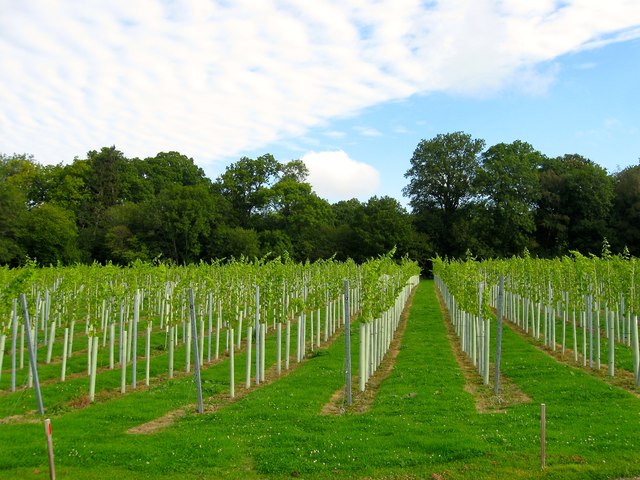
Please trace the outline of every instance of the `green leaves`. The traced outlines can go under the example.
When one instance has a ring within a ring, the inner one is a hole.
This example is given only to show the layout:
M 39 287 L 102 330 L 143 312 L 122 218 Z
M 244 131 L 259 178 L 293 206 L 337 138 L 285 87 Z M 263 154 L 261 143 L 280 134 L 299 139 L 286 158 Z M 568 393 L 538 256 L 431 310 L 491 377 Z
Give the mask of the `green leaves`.
M 404 259 L 399 264 L 392 258 L 396 250 L 392 250 L 384 255 L 366 262 L 360 267 L 361 305 L 361 319 L 365 322 L 370 322 L 377 318 L 392 305 L 400 289 L 404 287 L 409 278 L 420 273 L 417 263 Z
M 475 195 L 474 184 L 479 167 L 479 156 L 485 144 L 484 140 L 474 139 L 468 134 L 460 132 L 441 134 L 430 140 L 422 140 L 418 145 L 411 159 L 411 167 L 404 176 L 410 179 L 409 185 L 404 190 L 405 194 L 410 197 L 412 206 L 417 209 L 427 206 L 436 206 L 442 209 L 446 214 L 451 214 L 468 201 Z

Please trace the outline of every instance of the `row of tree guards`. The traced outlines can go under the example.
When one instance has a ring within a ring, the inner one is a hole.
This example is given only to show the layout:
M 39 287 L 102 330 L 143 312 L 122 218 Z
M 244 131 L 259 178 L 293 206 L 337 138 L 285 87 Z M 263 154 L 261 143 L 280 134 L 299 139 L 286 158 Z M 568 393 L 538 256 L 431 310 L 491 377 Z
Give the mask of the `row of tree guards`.
M 443 299 L 449 314 L 449 319 L 459 339 L 461 349 L 477 369 L 483 380 L 484 385 L 490 385 L 491 355 L 491 317 L 488 311 L 483 308 L 484 284 L 479 283 L 477 287 L 478 299 L 478 309 L 472 312 L 462 307 L 460 301 L 451 291 L 440 275 L 434 275 L 435 283 Z M 503 311 L 504 307 L 504 277 L 500 277 L 498 287 L 495 292 L 495 301 L 497 324 L 494 383 L 494 393 L 498 395 L 500 386 L 500 365 Z
M 463 349 L 484 378 L 485 384 L 489 384 L 490 320 L 493 310 L 501 310 L 499 299 L 501 291 L 504 299 L 503 317 L 551 350 L 567 355 L 578 365 L 598 370 L 605 368 L 612 378 L 616 373 L 616 348 L 629 349 L 634 362 L 632 368 L 636 386 L 640 385 L 640 361 L 638 327 L 639 271 L 636 258 L 622 255 L 614 256 L 610 254 L 605 243 L 602 257 L 585 257 L 577 253 L 572 256 L 552 260 L 531 258 L 525 253 L 525 257 L 506 260 L 477 261 L 473 259 L 445 261 L 439 258 L 434 261 L 434 273 L 438 287 L 442 293 Z
M 0 388 L 15 391 L 33 385 L 37 365 L 48 365 L 47 376 L 59 366 L 58 381 L 64 382 L 69 374 L 78 374 L 79 362 L 68 362 L 73 357 L 86 357 L 86 373 L 89 379 L 89 400 L 94 402 L 102 371 L 120 369 L 120 392 L 137 388 L 140 374 L 144 372 L 143 384 L 150 385 L 152 362 L 166 362 L 166 376 L 174 377 L 176 358 L 183 355 L 180 365 L 199 376 L 201 367 L 229 357 L 230 375 L 229 392 L 234 397 L 237 377 L 235 354 L 245 351 L 244 388 L 265 382 L 267 362 L 274 362 L 277 375 L 290 368 L 290 361 L 301 362 L 307 355 L 327 342 L 352 318 L 360 321 L 359 388 L 364 391 L 367 381 L 379 365 L 391 341 L 409 292 L 417 282 L 419 269 L 414 262 L 392 260 L 392 253 L 358 266 L 352 262 L 324 261 L 300 264 L 281 258 L 249 262 L 245 260 L 182 267 L 165 265 L 154 266 L 140 263 L 124 268 L 109 265 L 40 268 L 0 269 L 0 284 L 5 285 L 0 302 Z M 275 359 L 266 359 L 267 336 L 275 336 Z M 21 293 L 25 299 L 20 314 L 17 299 Z M 5 356 L 11 360 L 10 369 L 2 370 Z M 22 372 L 27 361 L 31 367 L 26 375 Z M 31 352 L 33 358 L 25 361 L 25 351 Z M 199 409 L 203 400 L 199 392 Z

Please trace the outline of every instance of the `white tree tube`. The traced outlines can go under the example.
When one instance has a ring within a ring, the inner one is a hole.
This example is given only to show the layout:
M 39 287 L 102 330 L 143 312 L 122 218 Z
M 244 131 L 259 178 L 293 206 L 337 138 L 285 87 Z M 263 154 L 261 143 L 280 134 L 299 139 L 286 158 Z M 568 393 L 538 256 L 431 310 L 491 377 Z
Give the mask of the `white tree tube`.
M 90 402 L 93 403 L 95 398 L 95 389 L 97 373 L 97 356 L 99 345 L 99 337 L 94 335 L 93 340 L 91 360 L 92 365 L 91 369 L 90 386 Z
M 212 320 L 213 312 L 213 295 L 214 294 L 210 293 L 208 299 L 208 330 L 207 357 L 207 361 L 211 363 L 212 357 L 212 340 L 213 324 Z
M 290 347 L 291 327 L 291 323 L 290 319 L 287 319 L 286 323 L 285 346 L 285 369 L 289 371 L 290 361 Z
M 281 375 L 281 345 L 282 323 L 278 322 L 276 325 L 276 355 L 277 375 Z
M 565 354 L 566 344 L 566 326 L 568 319 L 568 313 L 565 308 L 563 312 L 562 321 L 562 352 L 563 356 Z
M 245 388 L 249 389 L 251 385 L 251 374 L 252 352 L 252 329 L 250 325 L 247 329 L 246 352 L 246 371 Z
M 484 332 L 484 360 L 483 365 L 484 381 L 484 385 L 489 385 L 490 359 L 490 321 L 488 317 L 485 321 Z
M 191 369 L 191 346 L 192 338 L 191 334 L 187 334 L 185 341 L 186 346 L 185 353 L 186 354 L 185 361 L 185 370 L 188 374 L 189 373 Z M 183 330 L 185 325 L 183 321 Z
M 120 390 L 122 394 L 126 392 L 126 366 L 127 364 L 126 359 L 126 355 L 123 355 L 122 361 L 121 364 L 121 386 Z M 122 332 L 123 340 L 123 341 L 126 346 L 127 340 L 127 331 L 126 329 Z
M 265 372 L 265 360 L 266 340 L 267 324 L 266 322 L 262 324 L 261 332 L 261 336 L 260 334 L 261 339 L 260 362 L 260 378 L 263 383 L 266 379 Z
M 302 318 L 301 315 L 298 319 L 297 326 L 298 326 L 297 331 L 296 354 L 296 361 L 300 363 L 301 357 L 301 338 Z
M 109 367 L 110 369 L 114 369 L 115 361 L 114 355 L 115 343 L 115 323 L 111 322 L 109 330 L 110 330 L 109 343 Z
M 328 309 L 329 308 L 325 309 L 325 314 L 324 333 L 324 341 L 327 342 L 329 337 L 329 322 Z
M 132 371 L 132 388 L 135 390 L 137 386 L 137 355 L 138 347 L 137 349 L 138 331 L 139 316 L 140 306 L 140 291 L 141 290 L 137 289 L 134 295 L 134 311 L 131 331 L 132 331 L 131 338 L 132 336 L 131 349 Z
M 608 371 L 608 375 L 612 377 L 615 375 L 615 325 L 613 315 L 609 319 L 609 354 Z
M 74 332 L 75 325 L 75 321 L 76 320 L 72 319 L 70 327 L 69 338 L 69 346 L 67 354 L 68 354 L 68 358 L 71 358 L 73 350 Z
M 88 336 L 87 339 L 88 344 L 87 347 L 87 375 L 91 376 L 92 360 L 92 351 L 93 345 L 92 336 Z
M 575 307 L 572 312 L 572 316 L 573 338 L 573 342 L 574 360 L 577 364 L 578 362 L 578 354 L 577 335 L 576 316 Z
M 51 361 L 53 346 L 55 338 L 56 325 L 56 321 L 54 319 L 51 323 L 50 327 L 50 331 L 48 339 L 48 346 L 46 360 L 46 364 L 49 364 Z
M 314 312 L 316 312 L 312 309 L 310 313 L 310 337 L 311 339 L 310 346 L 312 353 L 314 350 L 315 343 L 314 341 L 315 329 L 314 316 Z
M 306 313 L 303 312 L 302 317 L 302 345 L 301 343 L 302 350 L 301 355 L 301 359 L 304 359 L 306 356 L 306 346 L 307 330 L 306 325 L 307 327 L 307 317 Z
M 150 354 L 151 334 L 152 330 L 152 322 L 149 320 L 146 331 L 145 354 L 146 359 L 145 378 L 145 385 L 148 386 L 150 378 L 150 363 L 151 359 Z
M 633 362 L 635 381 L 637 387 L 640 383 L 640 348 L 639 344 L 638 331 L 637 316 L 634 315 L 630 326 L 631 330 L 631 342 L 633 357 Z M 629 311 L 629 317 L 631 314 Z
M 204 319 L 200 319 L 200 336 L 198 340 L 199 342 L 199 359 L 200 365 L 201 367 L 204 363 L 204 352 L 205 324 Z
M 587 366 L 587 352 L 586 354 L 587 346 L 587 331 L 586 312 L 582 312 L 582 334 L 583 332 L 582 339 L 582 348 L 583 362 L 583 366 Z
M 595 332 L 596 354 L 596 369 L 600 371 L 601 365 L 601 351 L 600 328 L 600 308 L 596 312 L 596 321 Z M 613 319 L 613 311 L 612 313 L 612 321 Z
M 3 363 L 4 358 L 4 354 L 6 339 L 6 335 L 2 334 L 1 336 L 0 334 L 0 378 L 1 378 Z
M 218 314 L 216 322 L 215 341 L 215 360 L 219 359 L 220 343 L 220 333 L 222 324 L 221 311 L 221 307 L 219 307 Z
M 63 349 L 62 358 L 61 377 L 61 381 L 64 382 L 66 377 L 66 373 L 67 353 L 68 344 L 69 328 L 65 326 L 64 332 L 64 336 Z
M 174 331 L 175 327 L 170 324 L 168 333 L 169 337 L 168 345 L 169 349 L 168 368 L 168 378 L 173 378 L 174 370 Z
M 229 353 L 230 353 L 230 397 L 233 398 L 235 397 L 235 380 L 234 357 L 234 349 L 233 342 L 231 342 Z M 233 328 L 230 328 L 229 331 L 231 338 L 233 338 Z
M 11 356 L 12 360 L 11 373 L 11 392 L 15 392 L 16 388 L 16 377 L 17 343 L 18 330 L 17 307 L 17 300 L 15 299 L 13 300 L 12 323 L 12 339 Z
M 256 372 L 255 381 L 256 385 L 260 384 L 261 377 L 260 374 L 260 365 L 261 335 L 260 337 L 261 331 L 261 325 L 256 317 L 255 336 L 255 374 Z
M 359 391 L 364 393 L 366 382 L 366 332 L 366 328 L 364 323 L 360 323 L 360 330 L 359 334 L 360 338 L 359 361 Z

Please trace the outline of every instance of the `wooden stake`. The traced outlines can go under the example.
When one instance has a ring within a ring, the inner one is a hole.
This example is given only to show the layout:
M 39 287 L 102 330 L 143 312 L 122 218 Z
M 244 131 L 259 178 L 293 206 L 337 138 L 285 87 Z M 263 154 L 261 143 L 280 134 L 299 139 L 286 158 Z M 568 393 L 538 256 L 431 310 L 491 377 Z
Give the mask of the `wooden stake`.
M 49 462 L 50 478 L 51 480 L 55 480 L 55 469 L 53 448 L 52 437 L 52 430 L 51 423 L 48 417 L 44 422 L 45 427 L 45 431 L 47 443 L 48 457 Z

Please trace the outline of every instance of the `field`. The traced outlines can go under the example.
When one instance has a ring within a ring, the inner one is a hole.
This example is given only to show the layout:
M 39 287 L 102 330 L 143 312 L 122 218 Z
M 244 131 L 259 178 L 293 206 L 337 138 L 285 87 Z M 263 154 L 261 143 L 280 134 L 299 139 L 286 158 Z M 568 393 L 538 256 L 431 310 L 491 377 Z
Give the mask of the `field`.
M 456 349 L 435 294 L 433 282 L 423 281 L 416 290 L 395 362 L 389 375 L 367 390 L 372 402 L 368 408 L 333 409 L 337 414 L 323 413 L 334 394 L 344 387 L 344 336 L 339 334 L 285 375 L 228 399 L 228 358 L 212 364 L 202 371 L 206 413 L 196 414 L 193 375 L 182 375 L 124 395 L 100 391 L 94 404 L 57 402 L 57 410 L 49 412 L 52 418 L 57 477 L 66 479 L 305 478 L 423 478 L 444 479 L 467 478 L 622 478 L 640 475 L 640 400 L 636 392 L 623 390 L 582 369 L 551 357 L 533 340 L 505 326 L 502 351 L 502 371 L 512 388 L 521 392 L 517 399 L 506 393 L 503 400 L 511 405 L 499 405 L 479 379 L 455 357 Z M 45 436 L 40 416 L 23 410 L 35 408 L 32 392 L 24 389 L 12 394 L 6 392 L 7 372 L 5 362 L 0 393 L 0 478 L 48 478 Z M 87 376 L 61 383 L 43 384 L 45 408 L 65 389 L 89 390 Z M 546 470 L 540 469 L 540 403 L 547 404 L 547 447 Z M 127 433 L 130 429 L 143 425 L 174 411 L 164 427 L 143 433 Z M 358 328 L 352 329 L 353 356 L 358 354 Z M 267 341 L 267 358 L 273 358 L 274 340 Z M 118 387 L 117 370 L 113 372 L 113 389 Z M 242 352 L 235 361 L 244 366 Z M 365 400 L 356 395 L 356 404 Z

